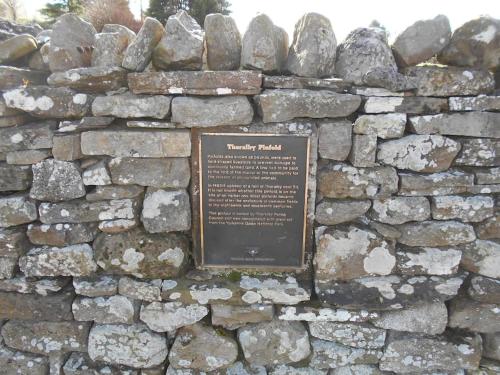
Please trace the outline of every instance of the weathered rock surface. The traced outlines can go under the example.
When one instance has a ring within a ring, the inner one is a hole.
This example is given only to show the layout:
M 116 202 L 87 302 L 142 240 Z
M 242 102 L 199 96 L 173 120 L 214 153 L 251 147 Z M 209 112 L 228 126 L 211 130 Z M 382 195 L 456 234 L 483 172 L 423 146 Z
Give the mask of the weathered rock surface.
M 13 22 L 7 19 L 3 18 L 0 22 L 0 30 L 6 33 L 17 35 L 15 34 L 29 34 L 33 36 L 37 36 L 43 30 L 41 26 L 35 23 L 28 24 L 24 24 Z
M 66 133 L 79 132 L 89 130 L 95 130 L 107 127 L 109 125 L 114 121 L 114 117 L 92 117 L 84 117 L 78 120 L 68 121 L 64 121 L 60 122 L 59 127 L 58 133 L 62 134 Z
M 314 78 L 308 77 L 286 76 L 272 76 L 264 75 L 263 88 L 276 89 L 324 89 L 336 92 L 347 92 L 351 89 L 352 83 L 339 78 Z
M 86 200 L 92 202 L 104 200 L 122 199 L 131 198 L 135 198 L 141 195 L 144 191 L 144 187 L 136 185 L 130 184 L 132 185 L 108 185 L 96 186 L 95 190 L 89 192 L 86 196 Z
M 451 36 L 451 29 L 449 21 L 447 17 L 443 15 L 439 15 L 434 18 L 416 22 L 398 35 L 392 47 L 396 60 L 399 66 L 417 65 L 417 64 L 428 60 L 439 53 L 449 43 Z
M 14 277 L 17 266 L 17 259 L 15 258 L 0 257 L 0 280 L 5 279 L 10 279 Z
M 368 200 L 341 200 L 325 199 L 316 206 L 315 219 L 318 223 L 325 225 L 334 225 L 351 221 L 365 214 L 369 209 L 372 203 Z
M 111 177 L 107 169 L 106 162 L 103 160 L 101 160 L 87 168 L 83 171 L 82 176 L 83 184 L 87 186 L 91 185 L 98 186 L 107 185 L 111 185 Z
M 105 131 L 91 131 L 82 133 L 81 141 L 82 151 L 85 155 L 108 155 L 116 157 L 151 158 L 159 158 L 186 157 L 190 156 L 191 145 L 190 132 L 183 130 L 157 131 L 151 132 L 140 132 L 127 130 L 117 131 L 103 130 Z
M 207 52 L 207 65 L 210 70 L 219 71 L 224 71 L 237 70 L 240 65 L 240 58 L 242 46 L 240 33 L 233 18 L 217 13 L 206 15 L 204 22 L 205 36 L 205 40 Z
M 124 55 L 122 66 L 126 69 L 134 71 L 143 71 L 149 63 L 153 54 L 154 49 L 165 34 L 165 30 L 160 22 L 154 18 L 146 17 L 142 26 L 135 39 L 129 43 Z
M 386 241 L 374 232 L 355 226 L 350 226 L 347 228 L 328 228 L 319 238 L 316 253 L 314 260 L 315 272 L 315 278 L 318 280 L 340 280 L 345 281 L 365 276 L 374 275 L 387 275 L 391 273 L 396 263 L 393 244 Z
M 450 275 L 456 273 L 463 253 L 459 250 L 452 248 L 418 247 L 399 247 L 396 252 L 398 273 L 405 275 Z
M 449 308 L 449 322 L 448 324 L 450 327 L 466 329 L 470 331 L 485 333 L 497 332 L 500 322 L 500 310 L 499 305 L 488 303 L 481 303 L 465 297 L 454 298 L 450 303 Z
M 374 200 L 370 213 L 371 218 L 380 222 L 393 225 L 402 224 L 411 221 L 422 221 L 430 218 L 430 205 L 428 199 L 421 197 L 390 197 L 392 198 Z
M 318 369 L 341 368 L 348 365 L 371 364 L 377 364 L 382 354 L 381 350 L 373 349 L 367 349 L 350 347 L 334 342 L 314 338 L 311 340 L 312 348 L 312 355 L 310 363 L 311 367 Z
M 136 302 L 123 296 L 112 296 L 108 297 L 97 297 L 93 298 L 83 297 L 78 297 L 73 301 L 72 310 L 75 321 L 94 321 L 95 323 L 106 324 L 117 324 L 119 323 L 130 324 L 134 323 L 134 318 L 138 315 L 139 307 Z
M 12 151 L 7 153 L 6 158 L 6 163 L 13 165 L 24 165 L 35 164 L 53 155 L 49 149 L 43 149 L 41 150 L 28 150 Z M 22 169 L 19 169 L 19 171 L 22 175 Z
M 450 42 L 438 57 L 439 61 L 446 64 L 452 65 L 484 68 L 493 70 L 498 68 L 500 60 L 500 20 L 495 19 L 487 16 L 483 16 L 466 23 L 454 31 Z
M 88 353 L 91 359 L 95 361 L 102 361 L 117 365 L 124 365 L 136 368 L 150 368 L 161 364 L 165 359 L 168 353 L 166 338 L 165 336 L 152 332 L 141 324 L 135 324 L 133 325 L 94 325 L 90 331 L 88 343 Z
M 165 118 L 170 112 L 170 107 L 171 97 L 158 95 L 152 96 L 140 95 L 136 95 L 129 93 L 109 96 L 100 96 L 95 99 L 92 104 L 92 112 L 94 116 L 112 116 L 122 118 L 132 118 L 149 117 L 161 119 Z
M 458 219 L 464 222 L 480 222 L 494 215 L 494 200 L 488 196 L 438 196 L 432 198 L 432 215 L 435 220 L 441 220 Z
M 464 368 L 465 369 L 473 370 L 478 367 L 481 356 L 481 340 L 479 336 L 470 334 L 462 336 L 439 336 L 435 338 L 412 334 L 400 333 L 392 333 L 388 339 L 388 344 L 380 363 L 380 369 L 384 371 L 393 371 L 399 373 L 410 373 L 426 371 L 451 371 Z
M 0 256 L 10 257 L 17 258 L 25 253 L 31 246 L 26 235 L 25 227 L 14 227 L 12 228 L 8 228 L 0 229 Z
M 301 322 L 290 322 L 274 320 L 270 322 L 265 322 L 249 325 L 239 328 L 237 333 L 239 342 L 242 348 L 246 360 L 253 365 L 271 365 L 280 363 L 283 364 L 298 362 L 309 356 L 311 352 L 308 333 L 304 326 Z M 268 347 L 274 347 L 276 351 L 268 351 Z
M 335 64 L 337 42 L 329 19 L 317 13 L 305 13 L 295 25 L 294 38 L 289 50 L 285 69 L 289 72 L 295 75 L 309 77 L 326 77 L 333 76 Z
M 493 241 L 477 240 L 471 243 L 463 245 L 460 248 L 463 253 L 461 264 L 463 268 L 469 271 L 480 274 L 484 276 L 495 278 L 500 278 L 500 245 Z
M 309 322 L 309 329 L 312 336 L 324 340 L 336 342 L 346 346 L 359 348 L 374 349 L 383 347 L 385 342 L 386 333 L 384 329 L 376 328 L 367 325 L 348 323 L 326 322 Z
M 404 114 L 432 114 L 448 111 L 448 102 L 446 98 L 442 98 L 419 96 L 393 97 L 388 97 L 376 96 L 374 97 L 368 97 L 363 106 L 363 111 L 366 113 L 383 113 L 394 112 Z
M 53 133 L 57 127 L 56 121 L 42 121 L 44 122 L 33 123 L 5 128 L 0 128 L 0 152 L 4 152 L 31 149 L 46 149 L 52 147 L 52 141 Z
M 161 301 L 161 286 L 162 282 L 161 279 L 157 279 L 148 281 L 139 281 L 129 277 L 120 277 L 118 284 L 118 293 L 127 297 L 140 300 L 151 302 L 157 301 Z
M 21 374 L 42 375 L 46 375 L 49 370 L 49 359 L 44 356 L 37 356 L 20 352 L 14 351 L 2 346 L 0 349 L 0 365 L 2 369 L 7 375 L 21 373 Z
M 191 211 L 189 194 L 184 190 L 165 190 L 153 188 L 148 188 L 144 200 L 141 216 L 141 220 L 146 230 L 151 233 L 155 233 L 181 231 L 188 231 L 191 227 Z
M 187 260 L 188 243 L 185 237 L 179 234 L 169 234 L 165 235 L 155 234 L 149 234 L 140 229 L 134 229 L 129 231 L 113 235 L 109 234 L 102 234 L 98 236 L 93 245 L 96 259 L 98 265 L 109 273 L 114 274 L 119 274 L 132 275 L 139 278 L 164 278 L 177 276 Z
M 261 94 L 255 97 L 259 107 L 259 111 L 265 123 L 285 121 L 300 117 L 321 118 L 327 118 L 346 117 L 355 111 L 359 106 L 362 100 L 359 96 L 348 94 L 338 94 L 334 92 L 323 90 L 316 91 L 303 89 L 295 90 L 266 90 Z
M 482 336 L 483 340 L 483 355 L 484 357 L 496 360 L 500 360 L 500 333 L 487 333 Z
M 353 166 L 358 167 L 372 167 L 376 165 L 377 141 L 377 136 L 374 134 L 362 135 L 358 134 L 354 134 L 353 139 L 351 151 L 349 156 L 349 160 Z
M 487 303 L 500 304 L 500 280 L 484 277 L 479 275 L 471 277 L 469 288 L 468 286 L 467 292 L 470 297 L 475 300 L 482 303 Z
M 457 245 L 474 241 L 476 237 L 472 226 L 455 221 L 423 221 L 425 222 L 403 224 L 399 228 L 401 235 L 397 242 L 410 246 L 426 246 L 431 247 L 450 246 Z M 422 232 L 426 234 L 425 236 L 421 236 Z
M 80 133 L 65 133 L 56 133 L 52 140 L 53 144 L 52 151 L 53 158 L 57 160 L 70 161 L 81 159 L 83 156 L 81 149 L 81 138 Z
M 69 282 L 68 278 L 47 278 L 39 279 L 22 276 L 22 274 L 17 274 L 11 278 L 0 281 L 0 290 L 8 292 L 27 293 L 31 294 L 35 293 L 44 296 L 60 292 Z M 14 258 L 4 258 L 7 259 L 16 259 Z
M 274 314 L 274 305 L 262 305 L 258 304 L 246 306 L 238 306 L 219 304 L 211 304 L 211 319 L 212 325 L 221 326 L 226 329 L 233 330 L 244 326 L 249 323 L 259 323 L 265 321 L 272 321 Z
M 318 136 L 318 151 L 320 156 L 325 159 L 329 159 L 341 161 L 346 160 L 351 150 L 352 129 L 352 125 L 351 121 L 341 120 L 324 122 L 319 125 Z
M 0 90 L 4 90 L 2 91 L 13 89 L 20 86 L 31 85 L 40 85 L 45 84 L 48 73 L 39 71 L 22 68 L 15 67 L 11 66 L 0 66 Z
M 140 312 L 140 319 L 152 330 L 158 332 L 172 332 L 179 328 L 191 325 L 201 320 L 208 314 L 209 310 L 206 306 L 194 304 L 189 305 L 185 305 L 180 302 L 168 302 L 164 303 L 158 302 L 153 302 L 147 305 L 143 305 Z
M 30 166 L 16 166 L 3 163 L 0 163 L 0 175 L 3 177 L 0 181 L 0 191 L 20 191 L 28 189 L 31 185 L 32 181 L 32 174 Z
M 394 168 L 390 167 L 356 168 L 345 164 L 330 164 L 319 170 L 318 177 L 318 190 L 323 196 L 331 198 L 354 198 L 359 199 L 379 197 L 386 197 L 397 191 L 398 187 L 398 177 Z
M 449 97 L 449 107 L 450 111 L 500 111 L 500 96 L 492 96 L 480 95 L 476 97 Z
M 208 98 L 184 97 L 177 97 L 172 100 L 172 122 L 179 124 L 185 127 L 204 127 L 228 125 L 243 125 L 250 124 L 253 118 L 253 109 L 247 98 L 243 96 L 236 96 L 232 97 Z
M 2 64 L 14 61 L 19 59 L 29 54 L 37 49 L 37 44 L 36 40 L 33 36 L 26 34 L 20 34 L 22 35 L 17 35 L 4 41 L 0 42 L 0 63 Z
M 103 32 L 95 35 L 94 49 L 92 54 L 91 65 L 94 67 L 121 67 L 126 49 L 131 41 L 128 35 L 124 31 L 123 33 L 117 32 Z
M 260 70 L 266 73 L 281 72 L 284 68 L 286 62 L 288 51 L 288 36 L 285 30 L 279 27 L 274 25 L 270 18 L 264 14 L 259 14 L 251 20 L 244 34 L 242 42 L 241 61 L 241 66 L 244 68 Z
M 387 43 L 385 31 L 377 28 L 358 28 L 350 33 L 342 44 L 338 45 L 335 68 L 337 73 L 341 78 L 352 81 L 354 84 L 363 85 L 363 76 L 368 72 L 377 68 L 386 68 L 396 71 L 397 67 L 391 50 Z
M 350 322 L 361 323 L 379 317 L 378 313 L 373 311 L 369 312 L 365 310 L 353 310 L 337 309 L 329 307 L 320 307 L 303 305 L 303 306 L 279 306 L 277 315 L 278 319 L 288 321 L 296 321 L 319 322 L 323 321 L 344 322 Z
M 93 362 L 86 353 L 81 353 L 73 352 L 67 359 L 63 366 L 64 375 L 91 375 L 97 374 L 102 375 L 106 374 L 117 375 L 139 375 L 138 371 L 129 368 L 127 369 L 120 369 L 115 367 L 111 367 L 106 364 Z M 143 371 L 147 371 L 146 369 Z
M 454 165 L 476 166 L 493 166 L 500 165 L 500 140 L 494 139 L 473 139 L 465 138 L 460 140 L 462 146 L 461 151 L 454 162 Z
M 446 328 L 448 320 L 448 312 L 446 306 L 443 302 L 430 302 L 432 303 L 418 304 L 401 310 L 381 312 L 379 317 L 372 319 L 371 323 L 377 327 L 390 330 L 412 332 L 423 333 L 431 335 L 435 335 L 443 333 Z
M 93 241 L 97 233 L 97 225 L 94 223 L 90 223 L 74 224 L 67 223 L 63 224 L 48 225 L 44 224 L 30 224 L 28 227 L 27 234 L 31 243 L 39 245 L 47 245 L 63 247 L 63 246 L 84 243 Z
M 65 321 L 74 319 L 71 312 L 71 304 L 74 298 L 74 293 L 71 291 L 65 291 L 60 293 L 52 294 L 45 296 L 38 294 L 26 294 L 7 292 L 0 292 L 0 298 L 3 302 L 0 305 L 0 319 L 9 319 L 39 321 Z
M 414 90 L 416 86 L 412 79 L 407 76 L 400 73 L 392 67 L 378 67 L 372 69 L 365 73 L 362 79 L 363 83 L 367 86 L 378 88 L 383 88 L 394 92 L 409 91 Z
M 94 297 L 111 296 L 117 293 L 118 284 L 118 280 L 110 276 L 99 276 L 95 277 L 73 277 L 73 286 L 76 293 L 85 296 L 90 297 Z
M 165 33 L 162 38 L 156 46 L 153 53 L 153 63 L 156 68 L 167 70 L 200 70 L 203 62 L 202 57 L 204 49 L 204 35 L 203 31 L 194 18 L 192 18 L 185 10 L 180 10 L 174 15 L 170 16 L 167 20 L 165 27 Z
M 68 87 L 79 91 L 96 93 L 117 90 L 122 87 L 127 87 L 127 74 L 126 70 L 119 67 L 87 67 L 73 69 L 62 72 L 57 72 L 52 74 L 48 77 L 47 82 L 50 86 L 59 87 Z
M 436 173 L 424 175 L 425 174 L 415 174 L 401 173 L 399 174 L 400 186 L 399 194 L 406 196 L 432 196 L 441 195 L 458 194 L 466 192 L 468 188 L 472 186 L 474 181 L 474 176 L 471 174 L 456 170 L 451 170 L 446 172 Z
M 383 114 L 381 115 L 361 115 L 356 120 L 353 127 L 353 132 L 357 134 L 374 134 L 383 139 L 398 138 L 402 137 L 404 133 L 406 124 L 406 114 Z
M 61 161 L 52 159 L 48 159 L 33 165 L 33 184 L 30 191 L 30 197 L 38 200 L 55 202 L 83 197 L 86 193 L 79 166 L 71 162 Z
M 178 333 L 175 341 L 169 353 L 169 363 L 176 368 L 185 369 L 191 369 L 201 371 L 212 371 L 227 368 L 236 361 L 238 354 L 238 348 L 236 343 L 232 338 L 219 334 L 211 327 L 197 323 L 190 326 L 182 328 Z
M 8 227 L 32 222 L 38 218 L 36 203 L 26 195 L 20 194 L 8 195 L 0 198 L 0 227 Z

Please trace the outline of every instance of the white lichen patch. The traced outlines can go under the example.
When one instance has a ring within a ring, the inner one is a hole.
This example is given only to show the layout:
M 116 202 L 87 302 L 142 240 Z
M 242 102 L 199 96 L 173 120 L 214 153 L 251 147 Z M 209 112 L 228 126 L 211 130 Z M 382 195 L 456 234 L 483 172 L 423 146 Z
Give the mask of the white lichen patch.
M 196 289 L 190 290 L 190 295 L 192 299 L 203 305 L 206 304 L 211 303 L 222 300 L 222 301 L 231 299 L 234 293 L 229 289 L 225 288 L 213 287 L 208 287 L 204 289 Z
M 3 96 L 8 106 L 15 108 L 20 109 L 26 112 L 47 111 L 54 106 L 54 102 L 50 97 L 46 96 L 42 96 L 38 98 L 33 97 L 28 95 L 24 89 L 20 88 L 5 92 Z
M 170 265 L 176 268 L 180 267 L 182 264 L 184 260 L 185 255 L 182 249 L 178 247 L 174 247 L 176 248 L 170 248 L 165 250 L 159 255 L 158 255 L 157 259 L 162 262 L 164 261 Z
M 430 275 L 447 275 L 455 273 L 460 263 L 462 253 L 460 250 L 452 249 L 445 249 L 439 248 L 425 247 L 416 252 L 405 251 L 398 254 L 403 260 L 399 265 L 400 268 L 405 269 L 412 269 L 414 268 Z
M 199 321 L 208 314 L 208 307 L 196 304 L 185 305 L 179 302 L 166 302 L 168 303 L 153 302 L 148 305 L 142 306 L 140 314 L 140 319 L 147 324 L 150 329 L 159 332 L 170 332 L 181 327 L 193 324 Z

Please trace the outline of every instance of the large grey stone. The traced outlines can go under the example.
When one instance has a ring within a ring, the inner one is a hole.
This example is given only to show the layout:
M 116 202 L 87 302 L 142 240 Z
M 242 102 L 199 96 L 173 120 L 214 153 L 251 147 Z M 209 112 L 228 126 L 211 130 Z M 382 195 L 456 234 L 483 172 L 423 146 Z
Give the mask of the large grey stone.
M 130 118 L 151 117 L 159 119 L 165 118 L 170 112 L 170 107 L 171 97 L 155 95 L 156 96 L 136 95 L 127 92 L 126 94 L 107 96 L 100 96 L 95 99 L 92 104 L 92 113 L 96 116 L 112 116 L 122 118 Z
M 73 301 L 72 310 L 75 321 L 93 321 L 100 324 L 117 324 L 121 323 L 126 324 L 133 324 L 135 316 L 138 316 L 139 308 L 139 304 L 135 301 L 123 296 L 115 296 L 90 298 L 88 297 L 78 297 Z
M 335 64 L 337 42 L 329 19 L 317 13 L 305 13 L 295 25 L 294 38 L 289 50 L 285 69 L 289 72 L 298 76 L 313 77 L 328 77 L 333 76 Z
M 122 64 L 123 67 L 129 70 L 136 71 L 143 71 L 150 62 L 154 49 L 161 39 L 165 34 L 165 30 L 160 22 L 154 18 L 146 17 L 142 26 L 136 37 L 128 46 L 125 52 Z
M 32 246 L 28 240 L 26 233 L 25 227 L 15 227 L 9 228 L 0 229 L 0 256 L 7 257 L 15 258 L 16 259 L 20 256 L 25 254 L 28 249 Z
M 480 95 L 476 97 L 462 97 L 458 96 L 449 98 L 449 107 L 450 111 L 500 111 L 500 96 L 492 96 Z
M 118 292 L 122 295 L 133 299 L 151 302 L 161 301 L 161 286 L 163 280 L 159 279 L 140 281 L 130 277 L 125 276 L 120 278 L 118 285 Z
M 301 305 L 297 306 L 277 306 L 278 311 L 277 315 L 278 319 L 288 321 L 297 321 L 318 322 L 322 321 L 343 322 L 348 322 L 361 323 L 366 322 L 370 319 L 378 318 L 379 314 L 375 311 L 359 310 L 354 310 L 338 309 L 330 307 L 313 306 L 305 305 Z
M 488 16 L 483 16 L 467 22 L 454 31 L 451 41 L 438 57 L 439 61 L 445 64 L 451 65 L 484 68 L 494 70 L 500 65 L 500 20 L 492 18 Z
M 51 156 L 52 156 L 51 150 L 47 149 L 42 149 L 40 150 L 26 150 L 12 151 L 7 153 L 6 158 L 7 163 L 13 165 L 24 165 L 35 164 Z M 22 175 L 21 169 L 19 170 Z
M 462 255 L 462 253 L 459 249 L 451 248 L 421 247 L 407 247 L 401 246 L 397 248 L 396 258 L 397 256 L 397 267 L 398 273 L 405 275 L 448 275 L 455 274 L 458 269 Z
M 323 158 L 341 161 L 346 160 L 351 150 L 352 125 L 351 121 L 341 120 L 324 122 L 319 125 L 318 136 L 318 147 L 319 155 Z
M 124 365 L 136 368 L 149 368 L 154 367 L 162 363 L 165 359 L 168 353 L 167 341 L 165 336 L 157 333 L 152 332 L 145 326 L 141 324 L 127 325 L 118 324 L 120 325 L 94 325 L 90 331 L 88 343 L 88 353 L 91 359 L 95 361 L 102 361 L 116 365 Z
M 125 69 L 118 67 L 86 67 L 73 69 L 62 72 L 57 72 L 53 73 L 48 77 L 47 82 L 50 86 L 59 87 L 68 87 L 76 90 L 93 93 L 117 90 L 123 87 L 127 87 L 127 72 Z
M 430 247 L 451 246 L 457 245 L 474 241 L 476 237 L 472 226 L 455 221 L 426 221 L 422 222 L 402 224 L 399 228 L 401 235 L 397 242 L 410 246 L 426 246 Z M 425 232 L 425 236 L 421 235 Z
M 91 24 L 83 20 L 74 13 L 68 13 L 59 17 L 53 26 L 50 43 L 49 58 L 50 69 L 52 72 L 63 71 L 71 69 L 90 65 L 92 48 L 95 38 L 96 30 Z
M 90 202 L 105 200 L 122 199 L 131 198 L 135 198 L 141 195 L 144 191 L 144 187 L 136 185 L 97 185 L 94 191 L 89 192 L 86 196 L 86 200 Z
M 401 173 L 399 174 L 400 186 L 399 194 L 406 196 L 432 196 L 441 195 L 458 194 L 466 192 L 468 188 L 472 186 L 474 182 L 474 177 L 472 174 L 457 170 L 449 170 L 451 171 L 429 174 L 417 174 Z
M 91 65 L 94 67 L 121 67 L 126 49 L 131 41 L 126 33 L 114 32 L 103 32 L 95 35 L 94 49 L 92 54 Z
M 37 44 L 36 40 L 33 36 L 26 34 L 21 34 L 0 42 L 0 64 L 5 64 L 19 59 L 29 54 L 37 49 Z
M 449 43 L 451 36 L 451 29 L 449 21 L 447 17 L 443 15 L 439 15 L 432 19 L 418 21 L 407 28 L 400 34 L 397 37 L 392 47 L 396 60 L 399 66 L 417 65 L 417 64 L 428 60 L 439 53 Z
M 136 33 L 125 26 L 120 24 L 105 24 L 102 28 L 102 33 L 118 33 L 126 36 L 129 43 L 130 44 L 136 37 Z
M 202 57 L 204 49 L 204 35 L 203 31 L 194 18 L 192 18 L 185 10 L 181 10 L 168 18 L 165 27 L 165 33 L 162 38 L 156 46 L 153 53 L 153 63 L 156 68 L 167 70 L 200 70 L 203 62 Z
M 29 34 L 33 36 L 37 36 L 43 30 L 41 26 L 35 23 L 25 24 L 11 21 L 3 17 L 0 21 L 0 30 L 7 33 L 16 35 L 19 34 Z
M 208 314 L 209 310 L 206 306 L 195 304 L 185 305 L 180 302 L 168 302 L 164 303 L 158 302 L 154 302 L 142 306 L 140 313 L 140 319 L 152 330 L 158 332 L 173 332 L 177 329 L 182 327 L 191 325 L 201 320 Z
M 432 198 L 432 215 L 435 220 L 441 220 L 458 219 L 464 222 L 480 222 L 494 215 L 494 206 L 495 204 L 493 198 L 489 196 L 437 196 Z
M 2 177 L 0 180 L 0 191 L 19 191 L 28 189 L 31 185 L 32 181 L 32 174 L 30 166 L 21 166 L 11 165 L 4 163 L 0 162 L 0 174 Z
M 4 91 L 12 89 L 20 86 L 31 85 L 40 85 L 45 84 L 48 73 L 29 69 L 10 66 L 0 66 L 0 90 Z
M 312 355 L 310 363 L 310 366 L 316 369 L 342 368 L 342 367 L 350 365 L 371 364 L 377 364 L 382 355 L 382 351 L 377 349 L 367 349 L 350 347 L 334 342 L 314 338 L 311 340 L 312 348 Z
M 349 365 L 329 370 L 329 375 L 356 375 L 360 374 L 367 375 L 381 375 L 384 373 L 379 370 L 378 366 L 374 365 Z
M 293 119 L 299 117 L 322 118 L 327 118 L 346 117 L 355 112 L 361 103 L 361 97 L 349 94 L 339 94 L 334 92 L 323 90 L 316 91 L 303 89 L 295 90 L 266 90 L 261 94 L 255 97 L 261 114 L 264 122 L 279 122 Z
M 486 303 L 500 304 L 500 280 L 485 277 L 480 275 L 476 275 L 471 278 L 469 286 L 467 290 L 468 295 L 473 299 L 479 302 Z
M 374 134 L 361 135 L 359 134 L 353 134 L 352 145 L 351 151 L 349 156 L 349 160 L 353 166 L 358 167 L 372 167 L 376 165 L 377 143 L 377 136 Z
M 461 295 L 451 301 L 449 307 L 449 327 L 465 329 L 470 331 L 484 333 L 499 332 L 500 316 L 500 307 L 498 304 L 486 303 L 481 303 Z
M 32 222 L 38 218 L 36 203 L 26 195 L 20 194 L 11 195 L 0 197 L 0 227 L 8 227 Z
M 103 186 L 112 184 L 110 175 L 107 168 L 107 164 L 105 160 L 101 160 L 96 163 L 91 165 L 83 171 L 82 176 L 83 184 L 87 186 L 91 185 L 94 186 Z
M 0 152 L 4 152 L 31 149 L 47 149 L 52 147 L 52 140 L 54 131 L 57 127 L 57 123 L 54 121 L 42 121 L 44 122 L 30 123 L 28 124 L 5 128 L 0 128 Z
M 315 219 L 319 224 L 328 225 L 334 225 L 355 220 L 365 214 L 369 209 L 372 203 L 368 200 L 348 200 L 328 199 L 324 199 L 316 206 Z
M 175 97 L 172 102 L 172 122 L 179 124 L 185 127 L 206 127 L 228 125 L 245 125 L 250 124 L 253 118 L 253 109 L 247 98 L 243 96 L 233 96 L 229 97 L 209 98 L 183 97 Z
M 485 138 L 473 139 L 465 138 L 459 140 L 462 145 L 461 151 L 454 162 L 454 165 L 477 166 L 493 166 L 500 165 L 500 140 L 494 139 L 483 139 Z
M 29 294 L 38 294 L 42 296 L 47 296 L 59 292 L 68 285 L 69 281 L 68 278 L 41 278 L 43 279 L 26 277 L 21 274 L 17 274 L 10 279 L 6 279 L 0 282 L 0 290 L 8 292 L 13 292 Z M 13 258 L 4 258 L 7 259 L 15 259 Z
M 431 217 L 430 205 L 428 199 L 423 197 L 390 197 L 392 198 L 374 200 L 372 205 L 371 216 L 373 219 L 383 223 L 394 225 L 401 224 L 411 221 L 422 221 Z
M 243 306 L 219 304 L 211 304 L 211 319 L 212 325 L 224 327 L 226 329 L 233 330 L 244 326 L 249 323 L 257 323 L 265 321 L 272 321 L 274 314 L 274 306 L 270 305 L 254 304 L 256 305 Z
M 406 96 L 402 97 L 394 96 L 375 96 L 371 97 L 368 97 L 364 103 L 363 110 L 366 113 L 387 113 L 394 112 L 404 114 L 431 114 L 445 112 L 448 110 L 448 102 L 446 98 L 429 97 L 421 96 Z
M 461 266 L 466 270 L 485 276 L 500 279 L 500 244 L 493 241 L 477 240 L 471 243 L 463 245 L 459 248 L 462 250 L 463 254 L 461 262 Z
M 354 124 L 353 132 L 357 134 L 374 134 L 383 139 L 398 138 L 402 137 L 404 133 L 406 125 L 406 115 L 402 114 L 390 113 L 391 114 L 371 115 L 362 115 L 357 118 Z
M 392 67 L 376 67 L 365 73 L 362 79 L 365 85 L 369 87 L 381 88 L 395 92 L 411 91 L 415 89 L 416 85 L 412 78 L 400 73 Z
M 143 204 L 141 216 L 141 220 L 146 230 L 151 233 L 157 233 L 179 231 L 188 231 L 191 227 L 191 211 L 189 194 L 184 190 L 167 190 L 152 188 L 147 189 Z
M 251 20 L 244 34 L 242 42 L 241 65 L 244 68 L 260 70 L 266 73 L 278 73 L 283 70 L 286 62 L 288 51 L 288 36 L 285 30 L 279 27 L 274 25 L 270 18 L 264 14 L 259 14 Z
M 44 356 L 36 356 L 22 352 L 14 351 L 2 346 L 0 349 L 0 366 L 6 375 L 24 374 L 37 375 L 46 375 L 49 370 L 49 359 Z
M 363 85 L 363 76 L 370 71 L 377 68 L 385 68 L 393 70 L 398 70 L 391 50 L 387 43 L 385 31 L 377 28 L 358 28 L 350 33 L 342 44 L 338 45 L 335 68 L 337 73 L 341 78 L 352 81 L 354 84 Z
M 94 223 L 87 223 L 75 224 L 66 223 L 62 224 L 49 225 L 43 224 L 30 224 L 28 227 L 27 234 L 31 243 L 39 245 L 47 245 L 63 247 L 63 246 L 84 243 L 93 241 L 97 233 L 97 225 Z
M 86 155 L 108 155 L 116 157 L 150 158 L 173 157 L 190 157 L 191 147 L 190 133 L 185 130 L 174 130 L 145 132 L 129 130 L 123 130 L 117 131 L 105 130 L 103 131 L 91 131 L 82 133 L 81 140 L 82 152 Z
M 78 198 L 84 196 L 86 192 L 83 182 L 80 169 L 77 165 L 71 162 L 61 161 L 52 159 L 48 159 L 33 165 L 33 184 L 30 191 L 30 197 L 39 200 L 56 202 Z
M 217 71 L 220 70 L 224 71 L 229 70 L 237 70 L 240 65 L 240 58 L 242 46 L 240 33 L 233 18 L 217 13 L 206 15 L 204 22 L 205 36 L 205 40 L 207 52 L 207 64 L 209 69 Z
M 73 277 L 73 286 L 77 294 L 89 297 L 94 297 L 111 296 L 116 294 L 118 289 L 118 280 L 110 276 L 103 275 L 105 276 L 89 277 Z
M 386 332 L 384 329 L 377 328 L 367 325 L 351 323 L 323 322 L 309 322 L 309 329 L 312 336 L 324 340 L 337 342 L 343 345 L 358 348 L 374 349 L 383 347 L 385 342 Z

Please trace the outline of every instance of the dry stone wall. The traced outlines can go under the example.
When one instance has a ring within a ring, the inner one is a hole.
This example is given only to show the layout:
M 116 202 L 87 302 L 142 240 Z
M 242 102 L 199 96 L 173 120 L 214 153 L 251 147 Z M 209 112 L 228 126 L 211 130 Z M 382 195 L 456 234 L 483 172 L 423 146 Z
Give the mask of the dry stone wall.
M 169 18 L 165 26 L 148 17 L 137 35 L 121 25 L 106 25 L 101 33 L 74 14 L 62 15 L 51 31 L 0 22 L 0 359 L 0 374 L 16 374 L 269 375 L 342 374 L 500 374 L 500 234 L 498 199 L 500 188 L 500 82 L 493 78 L 500 70 L 500 21 L 486 17 L 470 21 L 452 33 L 446 16 L 417 22 L 402 33 L 391 47 L 383 30 L 372 28 L 355 29 L 339 46 L 328 18 L 310 12 L 299 20 L 290 46 L 286 32 L 265 15 L 255 17 L 242 37 L 229 16 L 208 15 L 203 31 L 188 14 L 181 12 Z M 310 202 L 314 216 L 314 245 L 305 272 L 272 273 L 199 270 L 194 267 L 191 229 L 194 224 L 191 128 L 214 129 L 220 125 L 243 131 L 310 134 L 314 142 Z

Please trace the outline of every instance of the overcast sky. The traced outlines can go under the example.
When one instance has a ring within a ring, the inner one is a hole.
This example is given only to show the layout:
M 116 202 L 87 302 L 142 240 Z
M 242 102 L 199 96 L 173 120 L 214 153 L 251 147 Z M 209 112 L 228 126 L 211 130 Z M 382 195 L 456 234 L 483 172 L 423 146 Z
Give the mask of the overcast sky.
M 416 1 L 392 0 L 346 0 L 342 1 L 328 0 L 230 0 L 232 14 L 242 34 L 252 17 L 260 12 L 269 15 L 274 23 L 286 29 L 292 40 L 294 24 L 305 12 L 317 12 L 326 16 L 331 20 L 338 42 L 341 42 L 350 31 L 361 26 L 368 26 L 372 20 L 376 19 L 387 28 L 390 33 L 391 39 L 417 20 L 432 18 L 439 14 L 447 14 L 453 30 L 467 21 L 482 15 L 489 15 L 500 20 L 500 0 L 477 0 L 471 1 L 449 0 L 420 0 Z M 45 4 L 47 0 L 24 0 L 24 5 L 26 12 L 32 15 Z M 141 0 L 130 0 L 131 8 L 136 15 L 140 14 Z M 142 0 L 143 9 L 147 9 L 149 0 Z

